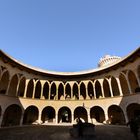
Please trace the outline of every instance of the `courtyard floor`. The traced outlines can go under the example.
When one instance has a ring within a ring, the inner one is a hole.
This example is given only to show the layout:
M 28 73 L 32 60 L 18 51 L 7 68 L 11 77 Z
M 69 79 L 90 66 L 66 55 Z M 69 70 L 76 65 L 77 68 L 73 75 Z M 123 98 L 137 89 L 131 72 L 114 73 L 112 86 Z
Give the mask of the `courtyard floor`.
M 84 140 L 84 139 L 88 140 L 92 139 L 93 140 L 135 140 L 133 136 L 130 131 L 129 127 L 123 126 L 104 125 L 96 125 L 95 128 L 95 137 L 89 138 L 72 138 L 69 133 L 70 128 L 72 128 L 72 126 L 42 126 L 36 125 L 38 126 L 28 126 L 18 127 L 4 128 L 0 128 L 0 140 Z

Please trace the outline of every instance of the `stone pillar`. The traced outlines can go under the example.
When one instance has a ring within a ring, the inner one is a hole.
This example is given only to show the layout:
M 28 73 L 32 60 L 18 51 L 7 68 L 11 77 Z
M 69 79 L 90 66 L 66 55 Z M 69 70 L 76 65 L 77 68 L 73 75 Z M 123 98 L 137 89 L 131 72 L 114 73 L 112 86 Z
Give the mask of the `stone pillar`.
M 41 83 L 41 92 L 40 99 L 44 99 L 43 94 L 43 85 L 45 84 Z
M 107 110 L 105 110 L 104 114 L 105 112 L 105 122 L 103 123 L 109 124 L 110 122 L 109 123 L 109 118 Z
M 24 97 L 25 98 L 26 98 L 27 90 L 28 85 L 29 81 L 30 80 L 26 80 L 25 84 Z
M 8 95 L 8 93 L 10 85 L 11 80 L 9 80 L 6 92 L 5 96 L 6 95 Z
M 119 78 L 116 78 L 119 90 L 120 94 L 120 96 L 123 96 L 122 90 Z
M 94 97 L 96 100 L 96 93 L 95 86 L 93 86 L 94 93 Z
M 24 125 L 23 124 L 24 113 L 22 113 L 21 116 L 20 122 L 20 126 Z
M 87 116 L 88 114 L 87 118 L 88 116 L 88 123 L 91 123 L 90 111 L 90 107 L 87 111 Z
M 49 93 L 48 98 L 50 101 L 51 92 L 51 88 L 49 84 L 49 92 L 48 95 Z
M 113 97 L 113 93 L 111 83 L 109 81 L 109 87 L 111 95 L 111 97 Z
M 34 83 L 33 89 L 32 100 L 33 98 L 34 100 L 35 94 L 36 83 L 32 82 Z
M 74 124 L 74 114 L 72 113 L 71 119 L 71 123 Z
M 86 99 L 90 99 L 90 98 L 88 94 L 88 89 L 86 84 Z
M 124 115 L 126 123 L 129 121 L 126 110 L 123 110 Z
M 126 82 L 127 80 L 128 88 L 131 95 L 132 93 L 132 92 L 129 80 L 128 81 L 128 77 L 126 77 Z
M 0 117 L 0 127 L 1 127 L 3 119 L 4 113 L 2 113 Z
M 103 86 L 101 84 L 101 87 L 102 97 L 105 98 Z
M 42 113 L 39 113 L 37 123 L 40 124 L 42 123 L 41 117 L 42 115 Z
M 58 114 L 56 114 L 55 119 L 55 123 L 58 124 Z
M 136 78 L 138 82 L 139 88 L 140 86 L 140 81 L 139 76 L 136 70 L 133 72 L 135 72 Z

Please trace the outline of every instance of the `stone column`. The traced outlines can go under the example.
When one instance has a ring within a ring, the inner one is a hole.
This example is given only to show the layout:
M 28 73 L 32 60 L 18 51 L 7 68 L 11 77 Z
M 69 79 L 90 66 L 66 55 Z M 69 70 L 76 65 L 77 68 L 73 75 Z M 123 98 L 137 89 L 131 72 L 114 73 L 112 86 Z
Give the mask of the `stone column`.
M 58 114 L 56 114 L 55 119 L 55 123 L 58 124 Z
M 128 77 L 129 76 L 126 76 L 126 80 L 128 85 L 128 88 L 131 95 L 132 93 L 132 92 L 130 84 Z
M 20 126 L 24 125 L 23 124 L 24 113 L 22 113 L 21 116 L 20 122 Z
M 105 123 L 107 124 L 111 123 L 109 121 L 109 118 L 107 110 L 105 110 L 104 114 L 105 112 Z
M 111 95 L 111 97 L 113 97 L 113 93 L 111 83 L 109 81 L 109 87 Z
M 122 90 L 119 78 L 116 78 L 119 90 L 120 94 L 120 96 L 123 96 Z
M 34 83 L 33 89 L 32 100 L 33 98 L 34 100 L 35 94 L 36 83 L 32 82 Z
M 3 119 L 4 113 L 2 113 L 0 117 L 0 127 L 1 127 Z
M 96 100 L 96 94 L 95 85 L 93 87 L 94 93 L 94 97 Z
M 139 76 L 136 70 L 134 72 L 136 76 L 136 78 L 138 82 L 139 88 L 140 86 L 140 81 Z
M 101 84 L 101 87 L 102 97 L 105 98 L 103 86 Z
M 24 97 L 25 98 L 26 98 L 27 90 L 28 85 L 29 81 L 30 80 L 26 80 L 25 84 Z
M 74 122 L 74 114 L 72 112 L 71 121 L 72 125 Z
M 6 95 L 8 95 L 8 93 L 10 85 L 11 80 L 9 80 L 6 92 L 5 96 Z
M 42 113 L 39 113 L 37 123 L 40 124 L 42 123 L 41 117 L 42 115 Z

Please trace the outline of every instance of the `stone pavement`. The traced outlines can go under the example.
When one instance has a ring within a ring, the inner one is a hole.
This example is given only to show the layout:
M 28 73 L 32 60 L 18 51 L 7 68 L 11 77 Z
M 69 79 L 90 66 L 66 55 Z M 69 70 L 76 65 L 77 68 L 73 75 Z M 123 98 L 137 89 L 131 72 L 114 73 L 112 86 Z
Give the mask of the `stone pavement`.
M 133 136 L 130 132 L 130 130 L 128 127 L 124 126 L 120 126 L 104 125 L 96 125 L 95 128 L 95 135 L 97 136 L 90 138 L 72 138 L 69 133 L 69 129 L 73 127 L 71 126 L 42 126 L 36 125 L 38 126 L 28 126 L 18 127 L 4 128 L 0 128 L 0 140 L 135 140 Z

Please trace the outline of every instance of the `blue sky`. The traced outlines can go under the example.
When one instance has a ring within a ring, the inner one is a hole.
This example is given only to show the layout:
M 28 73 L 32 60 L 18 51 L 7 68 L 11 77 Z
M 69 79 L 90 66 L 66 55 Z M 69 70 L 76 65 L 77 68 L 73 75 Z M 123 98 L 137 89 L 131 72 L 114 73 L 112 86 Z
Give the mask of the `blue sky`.
M 26 64 L 27 64 L 44 69 L 56 71 L 62 71 L 69 72 L 85 70 L 96 68 L 98 62 L 100 58 L 107 54 L 120 56 L 122 57 L 127 55 L 140 46 L 140 0 L 0 0 L 0 48 L 5 52 L 14 58 Z

